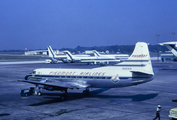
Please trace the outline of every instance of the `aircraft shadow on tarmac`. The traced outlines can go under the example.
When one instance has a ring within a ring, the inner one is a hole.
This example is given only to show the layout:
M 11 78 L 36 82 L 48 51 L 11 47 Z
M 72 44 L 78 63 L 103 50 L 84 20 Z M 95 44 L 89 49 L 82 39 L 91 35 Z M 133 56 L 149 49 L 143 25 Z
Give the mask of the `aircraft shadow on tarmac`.
M 123 98 L 132 99 L 131 101 L 137 101 L 138 102 L 147 100 L 155 98 L 158 94 L 153 94 L 155 93 L 151 94 L 141 94 L 126 96 L 127 95 L 123 96 L 119 96 L 105 95 L 99 95 L 95 97 L 102 98 L 121 98 L 119 99 Z
M 119 99 L 123 98 L 132 99 L 132 101 L 136 101 L 138 102 L 151 99 L 155 98 L 158 94 L 153 93 L 149 94 L 142 94 L 122 96 L 116 95 L 98 95 L 98 94 L 108 90 L 111 88 L 102 88 L 97 90 L 91 91 L 90 90 L 90 95 L 87 97 L 92 98 L 90 97 L 97 98 L 121 98 Z M 41 102 L 28 105 L 29 106 L 38 106 L 42 105 L 56 103 L 63 102 L 65 102 L 60 100 L 60 95 L 62 94 L 58 93 L 43 93 L 43 96 L 48 96 L 43 98 L 52 99 L 50 100 Z M 85 98 L 87 98 L 81 93 L 68 93 L 68 97 L 67 101 L 80 99 Z

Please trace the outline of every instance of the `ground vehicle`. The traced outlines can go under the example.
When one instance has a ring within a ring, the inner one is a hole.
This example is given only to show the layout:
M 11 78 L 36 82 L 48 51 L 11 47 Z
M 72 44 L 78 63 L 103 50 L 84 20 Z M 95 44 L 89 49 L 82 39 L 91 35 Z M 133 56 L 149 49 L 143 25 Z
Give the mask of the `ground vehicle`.
M 30 87 L 30 89 L 22 89 L 20 95 L 23 96 L 27 96 L 35 94 L 34 93 L 34 87 Z
M 176 119 L 177 120 L 177 108 L 174 108 L 170 110 L 169 113 L 169 117 L 173 119 L 174 120 Z

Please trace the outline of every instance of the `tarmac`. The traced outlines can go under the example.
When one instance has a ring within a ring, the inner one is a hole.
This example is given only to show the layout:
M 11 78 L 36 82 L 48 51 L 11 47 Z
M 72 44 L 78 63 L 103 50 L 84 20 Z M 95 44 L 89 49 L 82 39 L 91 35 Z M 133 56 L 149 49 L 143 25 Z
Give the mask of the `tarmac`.
M 173 108 L 177 107 L 177 103 L 171 101 L 177 99 L 177 63 L 164 63 L 153 61 L 153 68 L 158 69 L 158 73 L 155 73 L 155 79 L 147 83 L 141 84 L 137 86 L 118 88 L 107 89 L 103 88 L 99 89 L 91 89 L 89 97 L 84 97 L 82 93 L 83 90 L 68 90 L 68 101 L 60 101 L 60 96 L 61 92 L 55 91 L 43 91 L 43 96 L 36 96 L 20 97 L 20 90 L 34 86 L 34 85 L 28 83 L 18 82 L 17 79 L 23 79 L 25 75 L 31 72 L 36 68 L 85 68 L 102 67 L 97 65 L 77 64 L 71 64 L 73 63 L 66 64 L 62 63 L 56 64 L 51 64 L 31 62 L 26 62 L 22 64 L 0 64 L 0 119 L 5 120 L 56 120 L 97 120 L 151 120 L 155 117 L 157 105 L 161 105 L 162 107 L 160 114 L 162 120 L 168 120 L 169 110 Z

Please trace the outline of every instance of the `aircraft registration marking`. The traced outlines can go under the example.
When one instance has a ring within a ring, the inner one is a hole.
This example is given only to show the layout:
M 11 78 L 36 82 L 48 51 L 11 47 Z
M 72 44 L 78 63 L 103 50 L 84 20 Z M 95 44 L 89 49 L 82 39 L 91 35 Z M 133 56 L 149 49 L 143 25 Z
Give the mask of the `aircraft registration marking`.
M 132 70 L 132 68 L 131 68 L 125 67 L 127 68 L 122 68 L 122 70 Z

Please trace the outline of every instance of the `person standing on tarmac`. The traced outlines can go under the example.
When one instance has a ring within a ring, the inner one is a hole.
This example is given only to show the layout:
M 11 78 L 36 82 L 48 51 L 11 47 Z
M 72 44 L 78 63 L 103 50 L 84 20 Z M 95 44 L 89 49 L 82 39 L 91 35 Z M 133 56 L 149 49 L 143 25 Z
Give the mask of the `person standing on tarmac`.
M 160 120 L 160 116 L 161 106 L 159 104 L 157 108 L 156 116 L 153 120 L 157 119 L 158 118 Z

